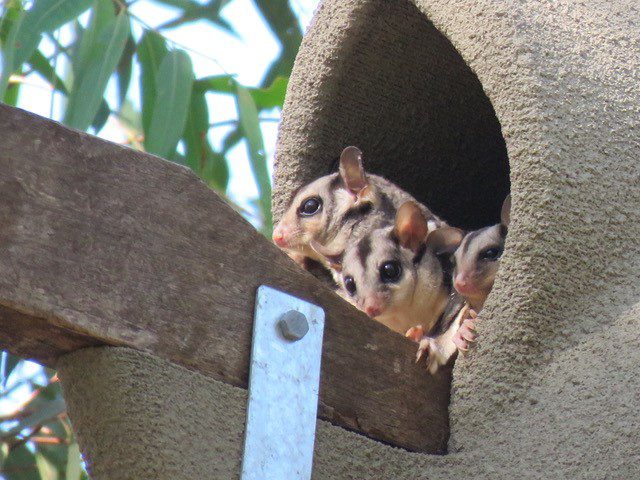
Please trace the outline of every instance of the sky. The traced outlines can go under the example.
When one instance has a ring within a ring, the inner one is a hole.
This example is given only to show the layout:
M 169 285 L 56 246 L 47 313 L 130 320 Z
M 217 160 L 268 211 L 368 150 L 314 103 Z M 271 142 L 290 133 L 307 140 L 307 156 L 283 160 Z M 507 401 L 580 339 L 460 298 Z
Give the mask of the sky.
M 246 86 L 258 86 L 269 66 L 279 53 L 279 47 L 250 0 L 234 0 L 221 11 L 225 19 L 231 23 L 238 33 L 237 37 L 217 29 L 206 22 L 191 23 L 185 26 L 162 32 L 166 37 L 176 43 L 176 47 L 186 49 L 191 57 L 196 77 L 200 77 L 226 73 L 235 74 L 239 82 Z M 228 190 L 228 196 L 248 211 L 254 210 L 251 200 L 258 194 L 252 177 L 244 144 L 239 144 L 229 153 L 231 178 Z M 62 96 L 53 93 L 45 81 L 34 74 L 27 77 L 22 87 L 18 107 L 59 120 L 61 116 Z M 151 26 L 158 26 L 176 17 L 176 10 L 159 6 L 150 0 L 140 0 L 131 7 L 132 13 Z M 237 118 L 235 102 L 232 96 L 220 95 L 209 95 L 208 100 L 212 123 L 221 122 Z M 291 4 L 299 18 L 303 31 L 307 28 L 319 0 L 291 0 Z M 266 153 L 272 166 L 277 132 L 277 121 L 262 122 Z M 17 377 L 36 377 L 43 383 L 44 378 L 38 365 L 30 362 L 24 362 L 20 370 L 15 372 L 7 386 L 11 387 Z M 14 391 L 12 395 L 0 401 L 0 414 L 11 412 L 30 390 L 23 388 Z M 118 142 L 124 141 L 124 135 L 115 120 L 111 119 L 98 136 Z M 131 89 L 134 101 L 138 98 L 137 87 L 138 71 L 133 71 Z M 218 148 L 225 133 L 224 128 L 217 128 L 212 141 Z M 44 39 L 41 48 L 49 53 L 53 53 L 54 45 Z M 115 105 L 115 82 L 108 87 L 111 103 Z M 280 112 L 276 110 L 261 116 L 278 120 Z M 70 31 L 62 30 L 59 39 L 64 45 L 65 35 L 71 35 Z M 135 33 L 138 39 L 142 28 L 138 27 Z M 89 18 L 86 13 L 81 20 L 85 21 Z M 64 69 L 65 65 L 58 65 L 58 69 Z

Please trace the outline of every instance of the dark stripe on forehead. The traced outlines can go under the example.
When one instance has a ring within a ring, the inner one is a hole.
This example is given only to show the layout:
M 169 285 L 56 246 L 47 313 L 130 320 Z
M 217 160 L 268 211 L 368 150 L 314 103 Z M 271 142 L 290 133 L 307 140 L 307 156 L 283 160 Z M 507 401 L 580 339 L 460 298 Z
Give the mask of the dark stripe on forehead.
M 380 210 L 388 217 L 395 217 L 396 212 L 396 208 L 393 202 L 390 197 L 383 192 L 380 192 Z
M 422 244 L 421 244 L 413 259 L 413 264 L 416 265 L 420 263 L 426 252 L 426 244 L 424 243 Z
M 361 239 L 357 246 L 357 255 L 363 268 L 366 268 L 366 261 L 371 252 L 371 240 L 369 236 L 365 236 L 365 237 Z
M 442 254 L 437 256 L 438 260 L 440 263 L 442 270 L 442 283 L 444 287 L 448 290 L 452 289 L 453 277 L 453 271 L 455 267 L 453 263 L 452 255 L 448 254 Z
M 397 248 L 400 246 L 399 241 L 399 239 L 395 231 L 395 229 L 392 229 L 389 235 L 390 240 L 391 240 L 396 248 Z
M 490 227 L 486 227 L 472 232 L 465 236 L 463 243 L 460 248 L 463 255 L 466 254 L 470 245 L 474 240 L 476 238 Z
M 343 186 L 343 183 L 341 178 L 339 174 L 337 174 L 330 180 L 329 185 L 329 191 L 333 191 Z
M 349 222 L 353 220 L 361 220 L 365 216 L 371 212 L 373 207 L 371 203 L 367 202 L 356 207 L 351 208 L 347 210 L 340 220 L 340 226 L 342 227 Z

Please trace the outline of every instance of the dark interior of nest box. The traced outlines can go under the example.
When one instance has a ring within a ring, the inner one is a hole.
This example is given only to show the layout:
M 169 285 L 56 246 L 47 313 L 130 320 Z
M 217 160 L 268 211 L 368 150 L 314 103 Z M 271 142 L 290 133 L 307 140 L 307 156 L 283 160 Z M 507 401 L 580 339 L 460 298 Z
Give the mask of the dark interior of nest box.
M 334 136 L 330 143 L 342 142 L 326 161 L 324 171 L 314 171 L 308 180 L 331 169 L 330 165 L 343 146 L 355 145 L 363 150 L 366 170 L 384 176 L 408 191 L 451 224 L 466 229 L 472 229 L 498 222 L 502 203 L 510 188 L 508 156 L 500 124 L 492 105 L 478 78 L 451 43 L 414 4 L 408 2 L 377 2 L 366 15 L 367 22 L 355 22 L 348 44 L 343 47 L 340 65 L 331 81 L 332 94 L 328 98 L 324 113 L 331 121 L 322 135 Z

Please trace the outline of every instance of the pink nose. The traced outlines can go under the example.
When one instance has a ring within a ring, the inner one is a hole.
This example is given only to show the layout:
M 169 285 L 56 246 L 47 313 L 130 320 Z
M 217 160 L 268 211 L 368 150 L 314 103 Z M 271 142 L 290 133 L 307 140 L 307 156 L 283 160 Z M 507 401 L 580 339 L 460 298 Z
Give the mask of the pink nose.
M 275 244 L 280 247 L 286 247 L 288 244 L 285 238 L 284 232 L 280 229 L 276 227 L 273 232 L 272 238 Z
M 378 316 L 382 313 L 383 309 L 381 304 L 377 301 L 367 301 L 364 306 L 364 310 L 366 314 L 373 318 Z
M 375 306 L 369 306 L 365 308 L 365 313 L 371 317 L 375 317 L 379 315 L 381 313 L 381 309 L 379 307 Z
M 463 294 L 470 289 L 471 285 L 471 283 L 465 275 L 457 275 L 454 281 L 454 287 L 458 292 Z

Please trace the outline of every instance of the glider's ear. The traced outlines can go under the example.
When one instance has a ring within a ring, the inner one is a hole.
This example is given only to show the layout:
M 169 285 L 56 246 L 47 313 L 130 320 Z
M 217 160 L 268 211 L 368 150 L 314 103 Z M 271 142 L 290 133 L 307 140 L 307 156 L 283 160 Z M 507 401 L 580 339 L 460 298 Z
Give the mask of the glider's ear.
M 398 210 L 396 216 L 394 230 L 394 234 L 398 239 L 401 246 L 416 251 L 426 238 L 428 233 L 428 224 L 419 206 L 414 202 L 405 202 Z
M 362 153 L 356 146 L 349 146 L 344 149 L 340 157 L 339 173 L 347 189 L 353 194 L 357 196 L 368 186 L 368 184 L 362 162 Z
M 427 237 L 426 242 L 427 248 L 431 249 L 436 255 L 447 254 L 453 254 L 461 243 L 464 237 L 464 233 L 462 230 L 449 226 L 439 228 L 431 232 Z
M 508 227 L 510 223 L 511 200 L 511 196 L 509 193 L 505 199 L 502 206 L 501 213 L 501 224 L 506 227 Z

